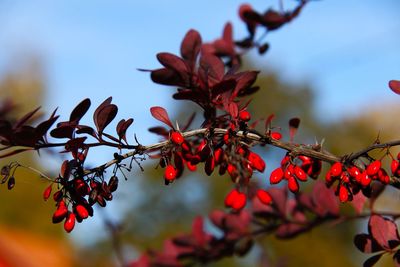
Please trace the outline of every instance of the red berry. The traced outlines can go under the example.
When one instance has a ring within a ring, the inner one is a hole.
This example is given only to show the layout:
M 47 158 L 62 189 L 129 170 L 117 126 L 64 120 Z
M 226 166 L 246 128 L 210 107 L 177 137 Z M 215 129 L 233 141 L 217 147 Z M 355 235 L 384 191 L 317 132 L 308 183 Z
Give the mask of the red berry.
M 173 181 L 176 177 L 177 176 L 177 172 L 174 166 L 171 165 L 167 165 L 167 166 L 164 173 L 164 178 L 169 181 Z
M 239 193 L 237 190 L 238 189 L 234 189 L 230 191 L 225 198 L 225 206 L 227 207 L 231 207 L 234 202 L 236 198 Z
M 68 212 L 67 206 L 63 200 L 61 200 L 58 205 L 57 209 L 54 213 L 52 218 L 52 222 L 54 223 L 58 223 L 62 221 L 67 216 Z
M 360 170 L 355 166 L 351 166 L 353 167 L 347 168 L 347 170 L 348 174 L 357 181 L 358 180 L 358 176 L 361 174 Z
M 227 166 L 227 170 L 229 174 L 232 178 L 235 178 L 237 175 L 236 169 L 237 171 L 237 169 L 234 165 L 230 164 Z
M 47 201 L 51 194 L 52 188 L 52 184 L 50 184 L 45 190 L 43 193 L 43 197 L 45 201 Z
M 251 115 L 248 111 L 244 110 L 243 110 L 239 112 L 239 119 L 245 122 L 249 121 L 251 119 Z
M 370 163 L 367 167 L 366 171 L 369 176 L 373 176 L 377 174 L 378 174 L 378 172 L 381 167 L 381 161 L 379 160 L 375 160 L 374 162 Z
M 342 167 L 343 167 L 342 163 L 338 162 L 336 162 L 331 166 L 330 170 L 331 174 L 331 176 L 335 177 L 339 177 L 341 175 L 342 171 Z
M 341 174 L 340 180 L 341 178 L 342 183 L 345 183 L 346 184 L 350 182 L 350 179 L 348 173 L 344 172 Z
M 263 159 L 257 154 L 253 152 L 250 152 L 247 158 L 248 158 L 249 161 L 252 167 L 257 170 L 261 172 L 263 172 L 265 169 L 266 165 Z
M 79 218 L 84 219 L 88 218 L 89 214 L 88 210 L 82 205 L 81 206 L 80 204 L 75 207 L 76 214 L 77 214 Z
M 210 176 L 214 170 L 215 166 L 215 162 L 214 157 L 210 156 L 211 157 L 208 157 L 205 163 L 205 171 L 208 176 Z
M 172 131 L 171 137 L 171 141 L 176 144 L 179 145 L 181 145 L 184 141 L 184 139 L 181 133 L 174 131 L 173 133 Z
M 194 172 L 192 171 L 196 171 L 197 167 L 197 166 L 193 164 L 189 161 L 186 161 L 187 168 L 191 171 Z
M 67 217 L 66 221 L 64 223 L 64 228 L 67 233 L 70 233 L 74 228 L 75 224 L 75 220 L 76 218 L 74 213 L 70 212 Z
M 349 197 L 348 189 L 343 185 L 340 185 L 339 190 L 339 200 L 343 203 L 348 201 Z
M 217 148 L 219 149 L 214 150 L 214 156 L 215 162 L 216 164 L 220 164 L 222 162 L 223 158 L 224 152 L 222 148 Z
M 370 177 L 367 173 L 366 171 L 365 171 L 361 173 L 359 177 L 360 177 L 360 182 L 363 187 L 365 187 L 369 186 L 371 182 L 371 178 Z
M 232 204 L 232 208 L 237 211 L 241 210 L 246 204 L 247 200 L 247 198 L 245 194 L 240 192 L 239 191 L 235 198 L 233 203 Z
M 284 173 L 282 168 L 280 167 L 271 172 L 270 179 L 270 183 L 272 184 L 276 184 L 280 182 L 283 178 Z
M 294 169 L 294 175 L 301 181 L 307 181 L 307 175 L 304 170 L 299 167 L 300 166 L 295 166 Z
M 399 168 L 400 163 L 397 160 L 393 159 L 391 163 L 391 169 L 392 175 L 396 176 L 397 172 L 397 171 Z
M 288 179 L 293 176 L 294 172 L 294 166 L 291 164 L 285 169 L 284 174 L 284 178 L 287 179 Z
M 278 132 L 271 132 L 270 136 L 271 136 L 272 139 L 276 140 L 280 140 L 282 138 L 282 134 Z
M 299 185 L 295 177 L 293 176 L 291 176 L 288 180 L 288 187 L 291 192 L 296 193 L 299 191 Z
M 256 194 L 259 200 L 263 203 L 267 205 L 271 204 L 272 202 L 272 198 L 270 194 L 266 191 L 261 189 L 258 189 Z

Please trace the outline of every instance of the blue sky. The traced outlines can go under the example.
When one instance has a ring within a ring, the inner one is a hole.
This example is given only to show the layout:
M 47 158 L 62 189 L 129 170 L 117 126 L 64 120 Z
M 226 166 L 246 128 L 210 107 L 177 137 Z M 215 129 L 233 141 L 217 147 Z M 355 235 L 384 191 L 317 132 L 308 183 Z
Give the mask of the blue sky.
M 181 40 L 188 29 L 195 28 L 202 34 L 203 40 L 210 41 L 220 36 L 224 23 L 230 20 L 233 24 L 235 37 L 240 38 L 246 35 L 244 27 L 237 17 L 237 10 L 242 1 L 236 0 L 200 1 L 156 0 L 139 1 L 107 0 L 65 1 L 44 0 L 40 1 L 0 0 L 0 74 L 17 60 L 32 52 L 40 55 L 43 60 L 49 90 L 44 107 L 49 111 L 58 106 L 65 119 L 74 106 L 84 98 L 90 97 L 94 105 L 111 95 L 120 109 L 119 117 L 135 117 L 133 129 L 144 144 L 156 140 L 147 133 L 147 127 L 157 124 L 148 111 L 151 106 L 159 105 L 169 107 L 173 118 L 173 107 L 170 96 L 174 89 L 152 84 L 148 73 L 138 72 L 137 68 L 156 69 L 159 65 L 154 55 L 159 52 L 178 53 Z M 317 110 L 321 118 L 336 119 L 352 114 L 360 113 L 371 105 L 378 105 L 383 101 L 396 101 L 396 96 L 386 87 L 389 79 L 400 79 L 400 22 L 399 18 L 400 4 L 399 0 L 323 0 L 310 3 L 298 19 L 276 32 L 271 33 L 267 38 L 271 45 L 270 52 L 261 57 L 254 53 L 248 54 L 261 69 L 276 69 L 284 80 L 294 83 L 308 82 L 315 87 L 318 98 Z M 254 0 L 249 2 L 260 12 L 270 6 L 277 6 L 278 0 Z M 295 1 L 284 1 L 286 8 L 294 5 Z M 108 159 L 107 154 L 96 159 L 100 162 Z

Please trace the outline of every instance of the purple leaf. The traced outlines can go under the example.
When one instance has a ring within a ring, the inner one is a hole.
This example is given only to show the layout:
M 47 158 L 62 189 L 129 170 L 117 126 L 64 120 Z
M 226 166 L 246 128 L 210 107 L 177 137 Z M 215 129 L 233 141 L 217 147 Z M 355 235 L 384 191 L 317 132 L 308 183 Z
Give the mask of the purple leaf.
M 371 267 L 375 265 L 379 260 L 382 257 L 383 253 L 379 254 L 373 256 L 369 258 L 364 262 L 363 267 Z
M 372 239 L 370 235 L 366 234 L 359 234 L 355 236 L 353 241 L 355 245 L 361 252 L 366 253 L 373 253 L 378 251 L 382 251 L 383 249 L 377 242 Z
M 151 71 L 151 78 L 153 82 L 160 84 L 174 86 L 185 86 L 185 84 L 182 80 L 179 74 L 175 71 L 171 69 L 164 68 Z
M 333 190 L 326 187 L 326 186 L 323 182 L 319 181 L 317 181 L 314 186 L 312 192 L 312 198 L 314 205 L 314 211 L 318 216 L 323 217 L 329 215 L 337 216 L 339 213 L 339 204 L 337 198 L 334 194 Z
M 104 106 L 97 112 L 97 116 L 95 118 L 95 124 L 97 128 L 99 135 L 101 135 L 104 130 L 111 121 L 116 117 L 118 110 L 117 106 L 113 104 L 109 104 Z

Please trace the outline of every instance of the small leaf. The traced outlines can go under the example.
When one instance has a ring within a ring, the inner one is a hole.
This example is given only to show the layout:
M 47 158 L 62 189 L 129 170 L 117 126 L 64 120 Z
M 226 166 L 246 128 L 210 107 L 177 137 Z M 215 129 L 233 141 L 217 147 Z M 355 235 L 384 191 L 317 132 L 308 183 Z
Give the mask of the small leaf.
M 375 265 L 379 260 L 382 257 L 383 253 L 379 254 L 373 256 L 369 258 L 364 262 L 363 267 L 371 267 Z
M 354 244 L 361 252 L 366 253 L 373 253 L 378 251 L 382 251 L 383 249 L 377 242 L 372 239 L 370 235 L 366 234 L 357 234 L 354 238 L 353 242 Z
M 99 110 L 96 117 L 95 124 L 97 128 L 99 135 L 101 135 L 104 130 L 108 125 L 116 116 L 118 111 L 118 107 L 116 105 L 112 104 L 109 104 L 105 106 L 100 110 Z
M 85 115 L 89 108 L 91 104 L 91 102 L 89 98 L 86 98 L 77 105 L 73 110 L 70 115 L 70 117 L 69 121 L 78 123 L 83 116 Z
M 390 89 L 395 93 L 398 94 L 400 94 L 400 81 L 396 80 L 392 80 L 388 82 L 390 83 L 388 84 Z
M 293 118 L 289 120 L 289 128 L 290 140 L 292 141 L 298 129 L 300 123 L 300 119 L 298 118 Z
M 170 120 L 167 112 L 164 108 L 157 106 L 153 107 L 151 107 L 150 110 L 151 113 L 154 118 L 164 123 L 170 127 L 170 128 L 174 129 L 174 127 Z
M 60 176 L 65 179 L 68 179 L 70 175 L 70 171 L 71 171 L 70 165 L 68 160 L 64 160 L 66 161 L 63 161 L 60 172 Z
M 191 67 L 193 67 L 197 57 L 200 51 L 202 42 L 200 34 L 195 30 L 191 29 L 186 34 L 181 44 L 181 46 L 180 50 L 182 57 L 190 62 Z

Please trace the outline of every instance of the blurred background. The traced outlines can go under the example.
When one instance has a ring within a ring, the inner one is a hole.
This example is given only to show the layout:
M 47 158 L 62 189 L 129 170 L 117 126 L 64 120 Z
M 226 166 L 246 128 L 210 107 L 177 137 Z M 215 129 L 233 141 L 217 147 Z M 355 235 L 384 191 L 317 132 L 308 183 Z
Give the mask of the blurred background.
M 94 107 L 110 96 L 119 107 L 119 118 L 133 117 L 135 121 L 128 134 L 131 141 L 135 132 L 143 145 L 158 141 L 158 137 L 148 133 L 146 129 L 157 124 L 148 111 L 151 106 L 159 105 L 167 108 L 172 119 L 185 119 L 192 107 L 183 102 L 173 103 L 171 96 L 175 89 L 152 84 L 148 73 L 138 72 L 137 68 L 153 69 L 160 67 L 154 55 L 159 52 L 169 52 L 177 54 L 184 34 L 191 28 L 198 30 L 204 41 L 211 41 L 220 36 L 224 25 L 227 21 L 233 22 L 235 39 L 242 39 L 247 33 L 237 14 L 238 7 L 244 2 L 239 0 L 201 1 L 93 1 L 42 1 L 0 0 L 0 98 L 11 97 L 16 103 L 18 116 L 40 105 L 46 115 L 59 106 L 60 120 L 66 120 L 74 106 L 86 97 L 91 98 Z M 382 141 L 395 138 L 400 129 L 394 122 L 400 114 L 399 99 L 387 87 L 389 79 L 400 79 L 400 54 L 397 47 L 400 42 L 400 2 L 396 0 L 353 0 L 331 1 L 312 1 L 293 22 L 265 38 L 272 46 L 266 55 L 260 57 L 255 50 L 245 55 L 243 68 L 261 70 L 257 84 L 262 88 L 253 98 L 251 109 L 254 118 L 264 118 L 274 112 L 277 116 L 276 124 L 285 128 L 289 118 L 296 116 L 302 119 L 298 141 L 311 142 L 325 140 L 325 147 L 335 153 L 344 154 L 372 143 L 379 134 Z M 47 184 L 32 173 L 18 171 L 16 187 L 10 192 L 4 186 L 0 187 L 0 266 L 108 266 L 118 264 L 107 222 L 119 226 L 117 234 L 125 259 L 134 259 L 146 248 L 161 248 L 163 239 L 190 228 L 190 222 L 197 214 L 206 215 L 213 209 L 222 207 L 223 199 L 231 184 L 223 177 L 206 177 L 190 174 L 167 188 L 163 185 L 161 172 L 155 169 L 156 163 L 147 161 L 144 174 L 135 169 L 127 182 L 121 180 L 120 187 L 113 201 L 104 209 L 95 211 L 96 216 L 78 225 L 71 235 L 64 234 L 61 226 L 51 224 L 54 203 L 43 203 L 42 192 Z M 211 266 L 256 266 L 261 258 L 267 257 L 273 261 L 283 260 L 286 266 L 311 266 L 318 262 L 320 266 L 359 266 L 365 256 L 358 252 L 352 243 L 353 235 L 361 230 L 366 231 L 365 222 L 331 227 L 325 226 L 290 241 L 281 241 L 268 237 L 261 240 L 246 258 L 233 258 L 216 263 Z M 43 153 L 40 158 L 33 154 L 19 157 L 18 161 L 56 175 L 63 158 L 57 155 Z M 269 173 L 278 163 L 283 151 L 274 150 L 260 151 L 267 159 L 267 172 L 257 177 L 264 187 Z M 247 1 L 258 11 L 264 11 L 269 7 L 279 8 L 279 0 Z M 380 201 L 380 207 L 390 209 L 391 200 L 399 198 L 399 193 L 388 189 Z M 109 160 L 112 151 L 102 150 L 88 161 L 93 166 Z M 282 2 L 285 9 L 291 9 L 297 2 L 286 0 Z M 91 115 L 82 121 L 91 125 Z

